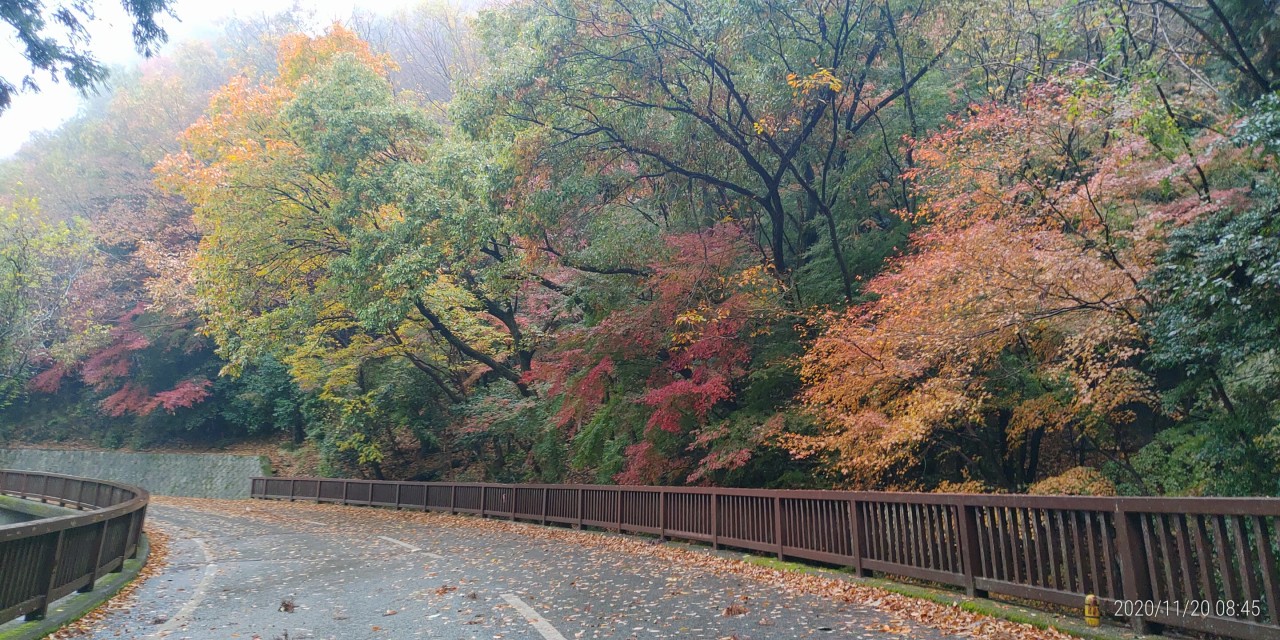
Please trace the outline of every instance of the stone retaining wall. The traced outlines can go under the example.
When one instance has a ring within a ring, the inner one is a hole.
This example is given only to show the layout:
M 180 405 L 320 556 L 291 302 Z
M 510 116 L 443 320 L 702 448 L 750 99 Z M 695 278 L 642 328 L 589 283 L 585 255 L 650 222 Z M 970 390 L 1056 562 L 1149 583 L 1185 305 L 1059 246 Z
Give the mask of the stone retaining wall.
M 157 495 L 214 498 L 248 498 L 250 493 L 250 478 L 269 472 L 269 465 L 264 457 L 247 455 L 139 453 L 133 452 L 28 449 L 0 449 L 0 468 L 50 472 L 116 481 L 139 486 Z

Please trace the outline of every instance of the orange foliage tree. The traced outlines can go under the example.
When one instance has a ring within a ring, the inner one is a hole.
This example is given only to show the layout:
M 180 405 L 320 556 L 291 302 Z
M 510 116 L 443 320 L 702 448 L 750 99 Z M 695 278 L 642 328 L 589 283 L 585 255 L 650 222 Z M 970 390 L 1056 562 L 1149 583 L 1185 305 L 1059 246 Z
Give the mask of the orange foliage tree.
M 1144 101 L 1142 92 L 1116 96 L 1085 80 L 1070 78 L 1034 88 L 1018 106 L 976 106 L 970 115 L 915 145 L 916 168 L 907 173 L 922 203 L 914 221 L 924 226 L 912 236 L 913 249 L 867 285 L 874 300 L 828 318 L 829 326 L 804 357 L 805 404 L 824 426 L 819 434 L 788 437 L 788 445 L 797 456 L 830 455 L 839 474 L 854 486 L 929 489 L 956 483 L 1019 491 L 1038 479 L 1089 462 L 1125 462 L 1162 418 L 1152 381 L 1139 365 L 1147 343 L 1141 320 L 1151 306 L 1139 284 L 1150 269 L 1169 228 L 1222 206 L 1240 194 L 1217 189 L 1205 178 L 1214 135 L 1193 139 Z

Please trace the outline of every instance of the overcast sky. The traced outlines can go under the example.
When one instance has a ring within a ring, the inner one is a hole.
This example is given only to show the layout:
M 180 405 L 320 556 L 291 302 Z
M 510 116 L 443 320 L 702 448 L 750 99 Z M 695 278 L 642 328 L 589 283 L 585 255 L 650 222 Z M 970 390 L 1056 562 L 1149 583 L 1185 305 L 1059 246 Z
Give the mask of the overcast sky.
M 0 115 L 0 158 L 11 156 L 29 137 L 32 132 L 54 128 L 74 115 L 80 107 L 79 93 L 64 84 L 56 84 L 44 77 L 36 76 L 41 88 L 40 94 L 18 94 L 10 108 Z M 178 20 L 166 17 L 162 21 L 170 36 L 170 43 L 209 36 L 217 32 L 221 21 L 234 16 L 253 16 L 278 13 L 294 5 L 295 0 L 176 0 L 175 9 Z M 131 65 L 139 62 L 130 34 L 131 25 L 118 0 L 95 0 L 97 20 L 91 24 L 92 49 L 99 60 L 108 65 Z M 317 23 L 324 24 L 350 15 L 355 8 L 386 13 L 402 7 L 418 4 L 419 0 L 297 0 L 298 6 L 315 11 Z M 28 73 L 31 67 L 21 55 L 13 31 L 6 23 L 0 26 L 0 75 L 15 83 Z M 47 1 L 46 6 L 58 4 Z

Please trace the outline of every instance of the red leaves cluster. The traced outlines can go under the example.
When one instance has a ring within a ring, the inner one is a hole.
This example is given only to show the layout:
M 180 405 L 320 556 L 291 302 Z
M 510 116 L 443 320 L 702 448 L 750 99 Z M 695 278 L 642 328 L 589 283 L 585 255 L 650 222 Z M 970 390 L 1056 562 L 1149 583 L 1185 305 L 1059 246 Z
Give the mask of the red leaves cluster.
M 700 422 L 705 422 L 712 408 L 719 402 L 730 399 L 734 395 L 725 376 L 711 371 L 709 367 L 700 365 L 692 371 L 692 378 L 680 378 L 645 393 L 641 400 L 645 404 L 655 409 L 647 424 L 648 428 L 658 428 L 671 433 L 682 433 L 684 418 L 692 414 Z
M 751 356 L 746 331 L 771 308 L 762 289 L 767 288 L 763 271 L 753 271 L 750 266 L 750 252 L 739 227 L 724 223 L 705 232 L 676 235 L 666 239 L 672 255 L 666 263 L 654 265 L 655 275 L 651 280 L 655 301 L 636 309 L 637 315 L 625 311 L 614 315 L 630 329 L 629 334 L 643 333 L 640 343 L 660 346 L 665 362 L 650 378 L 650 389 L 641 397 L 641 402 L 655 409 L 646 426 L 678 434 L 687 426 L 686 419 L 692 417 L 698 423 L 705 423 L 715 405 L 734 398 L 733 382 L 744 374 Z
M 116 391 L 102 400 L 100 406 L 105 414 L 114 417 L 118 417 L 128 414 L 145 416 L 162 407 L 171 414 L 182 408 L 190 408 L 202 402 L 210 396 L 211 381 L 202 377 L 180 381 L 173 389 L 152 394 L 145 388 L 133 382 L 126 383 Z
M 145 416 L 160 408 L 172 413 L 179 409 L 193 407 L 209 397 L 212 382 L 205 377 L 195 377 L 179 381 L 173 388 L 154 393 L 137 379 L 136 369 L 141 352 L 154 345 L 135 322 L 146 312 L 145 305 L 139 303 L 115 322 L 107 332 L 105 345 L 91 351 L 78 362 L 56 362 L 29 382 L 29 388 L 39 393 L 57 393 L 67 376 L 77 374 L 82 382 L 98 392 L 108 394 L 98 403 L 103 415 L 118 417 L 129 415 Z M 183 325 L 174 325 L 171 330 L 190 331 Z
M 734 399 L 736 383 L 746 372 L 751 356 L 749 335 L 764 325 L 777 310 L 777 285 L 753 257 L 743 229 L 727 222 L 703 231 L 667 235 L 665 257 L 650 265 L 653 274 L 644 281 L 640 302 L 614 311 L 595 326 L 561 339 L 561 349 L 546 352 L 537 360 L 530 378 L 548 385 L 548 394 L 564 397 L 556 423 L 571 430 L 586 422 L 609 398 L 610 390 L 619 383 L 617 362 L 655 362 L 644 377 L 643 386 L 612 391 L 626 393 L 628 401 L 652 409 L 646 424 L 647 436 L 657 431 L 680 435 L 712 420 L 715 408 Z M 654 481 L 678 470 L 683 463 L 660 454 L 648 441 L 627 449 L 628 467 L 616 480 L 628 483 Z
M 566 395 L 563 403 L 556 417 L 557 426 L 562 427 L 590 419 L 590 414 L 605 403 L 615 369 L 613 359 L 607 355 L 601 358 L 573 383 L 572 392 Z
M 150 341 L 133 327 L 133 321 L 141 309 L 136 309 L 120 319 L 117 325 L 109 331 L 110 341 L 107 347 L 91 354 L 80 366 L 80 375 L 84 382 L 100 391 L 127 377 L 132 369 L 131 359 L 133 354 L 150 346 Z
M 681 470 L 683 464 L 678 460 L 666 455 L 650 442 L 645 441 L 628 446 L 625 451 L 628 466 L 613 478 L 618 484 L 631 485 L 655 485 L 666 484 L 667 478 Z
M 51 394 L 57 393 L 61 388 L 63 381 L 71 372 L 70 368 L 66 365 L 59 362 L 55 362 L 51 366 L 35 376 L 28 383 L 28 388 L 33 391 L 40 393 Z
M 213 385 L 210 380 L 202 378 L 194 378 L 181 381 L 172 389 L 155 394 L 154 398 L 166 411 L 173 412 L 181 408 L 189 408 L 195 406 L 210 396 L 209 388 Z
M 114 417 L 119 417 L 127 414 L 146 415 L 155 410 L 160 404 L 159 400 L 149 394 L 147 390 L 132 383 L 126 383 L 120 389 L 103 399 L 100 404 L 103 412 L 107 415 Z

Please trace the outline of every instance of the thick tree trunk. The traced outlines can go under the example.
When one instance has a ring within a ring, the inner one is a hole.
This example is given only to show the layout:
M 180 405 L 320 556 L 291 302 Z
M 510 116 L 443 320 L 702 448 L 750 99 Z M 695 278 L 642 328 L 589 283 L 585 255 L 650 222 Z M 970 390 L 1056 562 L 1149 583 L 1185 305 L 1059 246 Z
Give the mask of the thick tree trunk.
M 773 268 L 779 278 L 785 280 L 790 270 L 790 265 L 785 252 L 786 237 L 785 232 L 786 228 L 785 213 L 781 199 L 776 191 L 769 196 L 767 211 L 771 223 L 770 238 L 770 249 L 772 254 Z
M 498 375 L 512 382 L 524 396 L 530 396 L 534 394 L 523 381 L 521 373 L 498 361 L 491 356 L 480 351 L 460 338 L 449 329 L 438 316 L 429 309 L 423 301 L 415 299 L 414 304 L 419 313 L 431 324 L 432 328 L 452 346 L 470 358 L 486 365 Z

